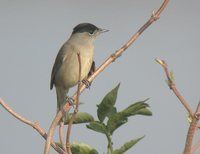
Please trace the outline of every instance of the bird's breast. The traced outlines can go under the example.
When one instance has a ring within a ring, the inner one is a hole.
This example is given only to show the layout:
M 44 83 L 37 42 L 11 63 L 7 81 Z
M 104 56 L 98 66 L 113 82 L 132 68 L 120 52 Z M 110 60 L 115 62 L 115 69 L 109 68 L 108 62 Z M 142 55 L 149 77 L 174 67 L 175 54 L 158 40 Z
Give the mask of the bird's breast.
M 72 87 L 78 83 L 79 73 L 79 65 L 77 53 L 80 53 L 81 67 L 81 80 L 82 80 L 87 77 L 91 67 L 93 59 L 93 46 L 80 46 L 82 45 L 78 46 L 77 45 L 75 46 L 68 46 L 64 57 L 62 65 L 57 75 L 57 81 L 61 84 L 66 88 L 68 88 Z

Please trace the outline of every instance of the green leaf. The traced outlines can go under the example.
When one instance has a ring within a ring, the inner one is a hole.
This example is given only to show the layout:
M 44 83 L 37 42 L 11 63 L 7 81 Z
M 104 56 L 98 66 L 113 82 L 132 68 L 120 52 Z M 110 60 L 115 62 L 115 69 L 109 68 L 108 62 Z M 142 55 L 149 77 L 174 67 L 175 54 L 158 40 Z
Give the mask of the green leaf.
M 135 113 L 138 115 L 142 115 L 147 116 L 152 116 L 152 112 L 147 108 L 143 108 L 145 109 L 141 109 Z
M 114 150 L 113 154 L 122 154 L 128 150 L 132 147 L 143 138 L 145 137 L 143 135 L 143 137 L 136 139 L 130 141 L 125 143 L 125 144 L 118 149 Z
M 117 98 L 117 95 L 120 84 L 117 85 L 117 86 L 108 93 L 106 95 L 103 99 L 99 105 L 96 106 L 98 107 L 97 112 L 98 118 L 100 122 L 103 122 L 106 117 L 106 116 L 110 116 L 110 113 L 115 113 L 116 111 L 116 109 L 113 109 Z
M 140 101 L 133 104 L 128 107 L 120 112 L 115 113 L 108 117 L 107 127 L 109 132 L 111 133 L 109 134 L 113 134 L 114 131 L 122 125 L 126 123 L 128 121 L 128 117 L 135 115 L 143 115 L 148 116 L 152 115 L 152 112 L 146 107 L 148 107 L 150 106 L 146 103 L 144 103 L 148 100 L 143 100 L 145 101 Z
M 105 134 L 107 134 L 107 129 L 105 125 L 105 124 L 102 123 L 98 121 L 93 121 L 95 122 L 91 122 L 87 125 L 85 126 L 88 128 L 94 131 L 99 132 Z
M 71 144 L 70 143 L 70 148 L 73 154 L 98 154 L 97 150 L 96 150 L 89 145 L 84 143 L 79 143 L 75 142 Z M 56 142 L 56 146 L 57 144 L 61 149 L 62 147 L 61 143 Z
M 107 115 L 107 117 L 109 117 L 117 113 L 117 108 L 115 107 L 113 107 Z
M 82 143 L 74 143 L 70 145 L 71 150 L 73 154 L 98 154 L 98 152 L 90 146 L 86 144 Z
M 113 114 L 113 115 L 109 117 L 107 124 L 108 132 L 109 130 L 110 134 L 113 134 L 114 131 L 122 125 L 126 123 L 128 121 L 127 117 L 120 112 L 119 112 L 115 114 Z
M 79 112 L 77 113 L 76 114 L 73 124 L 90 123 L 89 122 L 95 121 L 94 120 L 93 116 L 88 113 L 84 112 Z M 65 124 L 66 126 L 69 122 L 71 118 L 72 114 L 73 113 L 71 113 L 66 116 L 68 117 L 63 119 L 65 120 Z
M 148 100 L 143 100 L 145 101 L 140 101 L 133 104 L 128 107 L 122 111 L 121 111 L 123 115 L 127 117 L 132 116 L 137 114 L 150 116 L 151 114 L 152 116 L 152 112 L 146 107 L 148 107 L 150 106 L 146 103 L 144 103 Z

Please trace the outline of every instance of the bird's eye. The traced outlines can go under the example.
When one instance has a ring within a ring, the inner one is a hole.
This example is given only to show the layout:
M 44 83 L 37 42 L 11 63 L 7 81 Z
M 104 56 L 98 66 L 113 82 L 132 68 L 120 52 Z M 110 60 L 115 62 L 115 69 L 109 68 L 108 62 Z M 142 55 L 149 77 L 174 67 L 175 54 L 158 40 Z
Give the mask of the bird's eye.
M 90 30 L 89 33 L 91 35 L 95 34 L 94 33 L 94 31 Z

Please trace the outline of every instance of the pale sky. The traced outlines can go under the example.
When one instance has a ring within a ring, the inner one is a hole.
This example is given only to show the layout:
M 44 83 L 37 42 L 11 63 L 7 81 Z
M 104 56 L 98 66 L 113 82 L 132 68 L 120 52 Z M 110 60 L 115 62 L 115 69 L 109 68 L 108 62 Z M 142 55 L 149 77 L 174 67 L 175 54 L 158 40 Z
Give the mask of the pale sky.
M 138 116 L 129 118 L 128 123 L 117 130 L 113 135 L 114 148 L 117 148 L 125 142 L 145 135 L 145 138 L 128 151 L 127 154 L 179 154 L 183 152 L 188 127 L 188 123 L 186 118 L 187 112 L 173 93 L 170 91 L 165 82 L 165 76 L 161 67 L 153 60 L 158 57 L 165 60 L 168 64 L 170 69 L 173 70 L 177 87 L 193 109 L 195 109 L 200 98 L 199 92 L 200 88 L 199 80 L 200 78 L 199 68 L 200 64 L 200 45 L 199 41 L 200 29 L 199 31 L 200 23 L 199 17 L 200 11 L 200 1 L 177 0 L 175 1 L 171 0 L 169 4 L 162 14 L 160 19 L 148 28 L 139 38 L 116 62 L 112 64 L 103 72 L 94 81 L 90 90 L 86 90 L 81 96 L 81 102 L 86 103 L 80 107 L 80 111 L 89 112 L 96 118 L 96 106 L 101 100 L 105 94 L 119 83 L 121 83 L 116 107 L 120 110 L 137 101 L 151 98 L 148 102 L 154 115 L 150 117 Z M 109 1 L 103 0 L 99 1 L 87 0 L 83 1 L 79 0 L 74 1 L 58 0 L 31 0 L 27 1 L 23 0 L 0 0 L 0 68 L 1 72 L 0 79 L 0 97 L 6 101 L 11 108 L 21 115 L 30 120 L 38 122 L 47 131 L 56 112 L 56 102 L 55 87 L 51 92 L 49 87 L 51 70 L 56 56 L 59 49 L 71 34 L 73 27 L 82 22 L 90 22 L 101 28 L 109 29 L 110 31 L 98 37 L 95 43 L 95 56 L 96 66 L 98 66 L 117 49 L 123 45 L 149 18 L 153 10 L 157 9 L 163 1 L 161 0 L 141 0 Z M 17 120 L 0 107 L 0 120 L 1 124 L 0 129 L 0 153 L 5 154 L 40 154 L 43 152 L 45 140 L 32 128 Z M 75 125 L 72 130 L 71 141 L 83 142 L 89 144 L 100 152 L 99 154 L 106 152 L 106 139 L 102 134 L 96 133 L 86 128 L 85 125 Z M 72 95 L 75 89 L 72 89 L 69 94 Z M 56 153 L 52 149 L 51 154 Z M 200 135 L 197 134 L 197 140 Z

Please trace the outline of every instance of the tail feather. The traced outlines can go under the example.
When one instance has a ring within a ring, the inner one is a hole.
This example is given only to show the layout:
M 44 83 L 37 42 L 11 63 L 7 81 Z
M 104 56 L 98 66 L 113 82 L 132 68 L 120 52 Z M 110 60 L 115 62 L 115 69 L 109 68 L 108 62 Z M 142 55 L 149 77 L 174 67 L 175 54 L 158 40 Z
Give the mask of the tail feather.
M 66 94 L 67 94 L 69 89 L 67 89 L 67 90 L 62 87 L 56 87 L 57 99 L 57 112 L 62 108 L 65 103 L 66 99 Z

